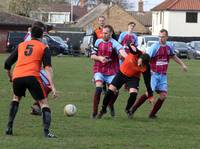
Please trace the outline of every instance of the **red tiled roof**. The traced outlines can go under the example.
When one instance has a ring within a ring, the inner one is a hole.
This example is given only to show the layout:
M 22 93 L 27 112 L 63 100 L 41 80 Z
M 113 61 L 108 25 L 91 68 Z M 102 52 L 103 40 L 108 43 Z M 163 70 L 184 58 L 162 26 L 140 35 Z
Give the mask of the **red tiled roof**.
M 166 10 L 183 11 L 187 10 L 188 11 L 200 11 L 200 0 L 167 0 L 163 2 L 152 9 L 150 10 L 155 11 Z

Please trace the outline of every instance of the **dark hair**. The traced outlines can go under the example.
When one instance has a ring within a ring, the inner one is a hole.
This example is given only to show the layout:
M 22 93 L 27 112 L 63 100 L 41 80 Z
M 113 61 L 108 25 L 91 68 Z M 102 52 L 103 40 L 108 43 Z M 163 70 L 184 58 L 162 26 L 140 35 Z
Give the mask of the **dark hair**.
M 134 24 L 135 25 L 137 24 L 134 22 L 129 22 L 128 25 Z
M 145 53 L 145 54 L 140 55 L 141 60 L 142 58 L 142 62 L 145 66 L 146 65 L 150 62 L 150 56 L 149 55 Z
M 168 37 L 168 31 L 165 29 L 161 29 L 160 32 L 161 33 L 165 32 Z
M 35 26 L 39 27 L 43 29 L 43 31 L 46 31 L 46 25 L 43 23 L 39 21 L 37 21 L 32 24 L 32 28 Z
M 114 30 L 112 26 L 110 25 L 106 25 L 102 28 L 108 28 L 110 32 L 114 33 Z
M 31 33 L 31 37 L 34 38 L 41 38 L 43 35 L 43 29 L 41 27 L 35 26 L 33 27 L 32 28 Z

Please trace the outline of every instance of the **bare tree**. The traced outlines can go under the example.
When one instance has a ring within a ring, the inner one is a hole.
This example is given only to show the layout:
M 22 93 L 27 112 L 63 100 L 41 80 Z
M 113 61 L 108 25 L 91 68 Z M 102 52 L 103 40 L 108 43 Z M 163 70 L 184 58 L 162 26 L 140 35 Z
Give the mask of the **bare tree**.
M 10 0 L 9 5 L 9 11 L 10 11 L 17 14 L 25 16 L 29 16 L 29 12 L 34 9 L 35 9 L 39 6 L 40 2 L 40 0 L 33 0 L 35 1 L 31 0 Z

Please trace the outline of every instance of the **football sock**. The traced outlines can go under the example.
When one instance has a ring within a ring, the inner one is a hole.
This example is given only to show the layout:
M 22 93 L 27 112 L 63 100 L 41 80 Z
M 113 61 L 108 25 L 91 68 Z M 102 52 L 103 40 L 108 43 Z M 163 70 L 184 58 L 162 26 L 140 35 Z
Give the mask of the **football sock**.
M 10 109 L 8 123 L 8 127 L 11 128 L 12 128 L 14 120 L 15 117 L 18 110 L 19 104 L 20 103 L 16 101 L 12 101 L 10 105 Z
M 49 129 L 51 122 L 51 113 L 50 108 L 46 107 L 45 107 L 43 108 L 42 109 L 42 113 L 43 123 L 44 129 L 44 133 L 47 134 L 49 133 Z
M 102 111 L 105 112 L 106 112 L 106 109 L 109 103 L 112 99 L 115 94 L 112 90 L 108 89 L 108 90 L 105 95 L 103 100 Z
M 115 105 L 114 104 L 119 94 L 119 91 L 117 91 L 113 96 L 109 103 L 109 106 Z
M 159 97 L 156 103 L 155 103 L 152 110 L 149 115 L 151 118 L 151 116 L 155 116 L 157 112 L 158 112 L 162 105 L 164 101 L 165 100 L 161 100 Z
M 134 103 L 136 99 L 137 95 L 137 93 L 133 92 L 132 94 L 131 92 L 128 100 L 127 103 L 125 110 L 128 112 Z
M 102 87 L 96 87 L 96 88 L 93 99 L 93 113 L 96 114 L 98 113 L 98 106 L 99 104 L 102 91 Z
M 147 98 L 146 94 L 144 94 L 141 96 L 140 97 L 135 103 L 132 107 L 131 110 L 132 113 L 134 113 L 137 109 L 138 108 L 147 100 Z

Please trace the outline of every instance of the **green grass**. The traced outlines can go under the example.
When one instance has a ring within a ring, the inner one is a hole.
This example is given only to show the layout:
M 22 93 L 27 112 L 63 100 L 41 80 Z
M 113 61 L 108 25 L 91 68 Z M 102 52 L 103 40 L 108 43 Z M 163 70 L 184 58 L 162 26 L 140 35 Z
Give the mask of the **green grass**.
M 148 114 L 151 108 L 150 104 L 146 103 L 136 112 L 133 119 L 129 120 L 124 112 L 125 105 L 128 97 L 128 93 L 121 89 L 119 98 L 116 104 L 116 118 L 112 119 L 108 114 L 100 120 L 94 120 L 90 119 L 94 86 L 91 81 L 92 75 L 92 61 L 84 57 L 73 58 L 75 57 L 53 57 L 53 65 L 55 74 L 54 78 L 57 89 L 61 92 L 58 101 L 50 99 L 49 102 L 52 112 L 52 123 L 51 128 L 58 138 L 54 139 L 44 139 L 42 131 L 42 122 L 40 117 L 30 115 L 30 107 L 33 101 L 28 92 L 26 97 L 21 102 L 19 111 L 16 117 L 14 128 L 14 136 L 5 136 L 4 132 L 7 121 L 9 103 L 12 98 L 12 89 L 10 84 L 3 69 L 3 64 L 7 55 L 0 55 L 1 72 L 0 81 L 0 149 L 51 149 L 49 148 L 58 149 L 66 148 L 73 149 L 192 149 L 196 149 L 200 148 L 200 118 L 199 114 L 200 98 L 200 71 L 199 67 L 200 61 L 188 60 L 184 61 L 189 67 L 188 73 L 183 73 L 178 65 L 173 62 L 170 63 L 169 72 L 169 95 L 161 110 L 158 114 L 159 118 L 155 120 L 148 119 Z M 72 103 L 76 105 L 78 109 L 76 117 L 67 117 L 63 115 L 63 108 L 67 103 Z M 145 92 L 142 80 L 141 85 L 140 93 Z

